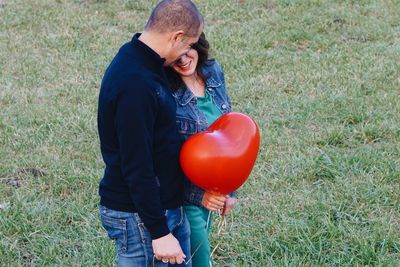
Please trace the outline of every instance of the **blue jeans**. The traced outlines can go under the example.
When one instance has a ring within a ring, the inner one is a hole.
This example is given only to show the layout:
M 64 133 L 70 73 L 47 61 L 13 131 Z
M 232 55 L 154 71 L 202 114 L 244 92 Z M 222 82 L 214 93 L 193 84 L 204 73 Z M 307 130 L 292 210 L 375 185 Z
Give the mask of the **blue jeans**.
M 138 214 L 113 210 L 103 206 L 99 205 L 100 216 L 103 227 L 105 228 L 109 237 L 115 241 L 119 267 L 154 267 L 191 266 L 191 261 L 187 264 L 183 263 L 179 265 L 174 263 L 174 265 L 166 263 L 153 259 L 152 240 L 149 232 L 144 225 Z M 171 232 L 178 240 L 187 259 L 190 259 L 190 227 L 186 217 L 181 206 L 181 208 L 167 210 L 166 214 L 168 226 Z

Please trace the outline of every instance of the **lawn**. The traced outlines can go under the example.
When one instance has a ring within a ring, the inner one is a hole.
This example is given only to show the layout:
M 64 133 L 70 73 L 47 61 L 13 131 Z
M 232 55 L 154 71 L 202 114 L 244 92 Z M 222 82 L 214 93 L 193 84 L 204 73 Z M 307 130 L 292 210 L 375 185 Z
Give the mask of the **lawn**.
M 196 0 L 206 20 L 205 32 L 212 46 L 212 54 L 223 66 L 234 109 L 252 116 L 260 125 L 262 145 L 256 165 L 248 181 L 239 191 L 239 202 L 219 241 L 214 228 L 212 245 L 222 242 L 214 256 L 216 266 L 400 266 L 400 1 L 396 0 Z M 0 0 L 0 266 L 110 266 L 115 263 L 114 248 L 101 227 L 97 211 L 98 198 L 97 189 L 104 167 L 99 148 L 96 120 L 98 89 L 105 69 L 121 44 L 129 40 L 134 32 L 141 31 L 151 9 L 157 1 L 139 0 Z

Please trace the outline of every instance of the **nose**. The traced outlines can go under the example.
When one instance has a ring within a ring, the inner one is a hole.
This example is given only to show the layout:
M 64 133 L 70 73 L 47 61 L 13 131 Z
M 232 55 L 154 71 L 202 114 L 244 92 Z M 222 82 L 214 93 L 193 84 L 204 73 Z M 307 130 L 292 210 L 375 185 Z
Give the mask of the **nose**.
M 187 55 L 185 54 L 183 55 L 182 56 L 178 58 L 177 63 L 180 64 L 184 62 L 184 61 L 187 57 Z

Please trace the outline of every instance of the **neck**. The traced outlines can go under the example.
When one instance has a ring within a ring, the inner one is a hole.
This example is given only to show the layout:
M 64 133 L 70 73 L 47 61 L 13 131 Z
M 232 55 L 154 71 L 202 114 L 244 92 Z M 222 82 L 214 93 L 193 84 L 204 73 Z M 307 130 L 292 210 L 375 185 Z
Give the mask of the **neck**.
M 162 34 L 157 33 L 153 32 L 143 31 L 139 38 L 138 39 L 149 47 L 157 53 L 162 58 L 166 57 L 165 56 L 165 45 L 167 41 L 165 40 L 165 36 Z
M 198 75 L 194 74 L 190 75 L 192 76 L 181 76 L 182 81 L 187 85 L 190 86 L 194 84 L 195 82 L 196 84 L 196 79 L 199 79 L 196 76 Z
M 189 89 L 195 96 L 204 97 L 205 94 L 204 89 L 204 82 L 202 78 L 195 72 L 195 73 L 189 76 L 183 76 L 181 77 L 183 81 Z

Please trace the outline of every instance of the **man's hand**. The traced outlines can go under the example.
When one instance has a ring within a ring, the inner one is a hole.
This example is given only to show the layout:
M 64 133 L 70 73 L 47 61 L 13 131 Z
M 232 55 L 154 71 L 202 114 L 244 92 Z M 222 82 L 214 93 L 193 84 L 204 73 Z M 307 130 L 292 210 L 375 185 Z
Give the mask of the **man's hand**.
M 237 198 L 228 196 L 227 200 L 226 200 L 224 209 L 223 210 L 222 215 L 229 215 L 233 207 L 233 205 L 234 207 L 237 201 Z
M 168 262 L 172 264 L 178 263 L 176 264 L 180 264 L 185 260 L 186 256 L 183 252 L 177 239 L 171 234 L 171 233 L 167 235 L 154 240 L 152 242 L 153 251 L 156 258 L 156 259 L 161 260 L 166 263 L 167 262 Z
M 207 209 L 211 211 L 216 211 L 221 210 L 223 209 L 225 205 L 225 201 L 227 200 L 227 197 L 224 195 L 217 193 L 209 191 L 206 191 L 204 194 L 202 201 L 202 205 Z

